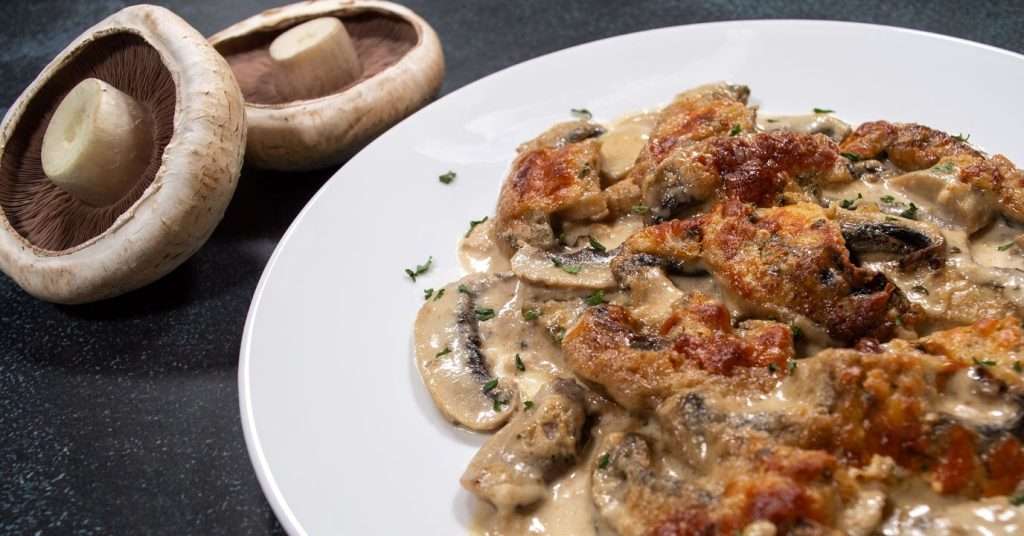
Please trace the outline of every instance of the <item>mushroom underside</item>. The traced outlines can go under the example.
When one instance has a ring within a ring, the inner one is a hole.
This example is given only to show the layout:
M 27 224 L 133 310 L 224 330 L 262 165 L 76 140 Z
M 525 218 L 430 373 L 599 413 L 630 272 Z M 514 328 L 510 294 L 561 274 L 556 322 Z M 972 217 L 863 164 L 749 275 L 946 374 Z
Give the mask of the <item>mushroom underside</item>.
M 49 251 L 62 251 L 79 245 L 103 233 L 142 196 L 153 180 L 161 165 L 163 153 L 173 134 L 176 99 L 176 87 L 172 76 L 156 50 L 141 37 L 132 33 L 122 32 L 101 37 L 86 44 L 49 80 L 43 85 L 28 104 L 20 120 L 9 137 L 0 162 L 0 208 L 12 228 L 37 248 Z M 153 120 L 152 153 L 144 172 L 119 200 L 106 206 L 94 207 L 78 199 L 53 183 L 44 172 L 40 156 L 45 132 L 54 112 L 67 94 L 82 80 L 93 77 L 108 83 L 137 101 Z
M 326 92 L 323 96 L 341 92 L 374 76 L 400 61 L 419 41 L 418 31 L 410 22 L 398 16 L 384 11 L 368 8 L 355 11 L 349 8 L 342 12 L 326 13 L 322 16 L 334 16 L 342 21 L 350 37 L 363 68 L 361 76 L 355 80 Z M 270 43 L 290 27 L 317 17 L 309 16 L 288 21 L 287 25 L 238 36 L 215 44 L 215 48 L 226 58 L 234 73 L 247 103 L 261 105 L 278 105 L 291 101 L 278 91 L 277 72 L 269 51 Z

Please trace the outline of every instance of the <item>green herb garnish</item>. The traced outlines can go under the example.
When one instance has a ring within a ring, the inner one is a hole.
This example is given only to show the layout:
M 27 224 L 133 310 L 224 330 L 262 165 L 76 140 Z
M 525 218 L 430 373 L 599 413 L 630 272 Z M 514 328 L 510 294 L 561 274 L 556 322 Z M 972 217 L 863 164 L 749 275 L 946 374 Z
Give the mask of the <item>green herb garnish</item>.
M 525 309 L 522 311 L 522 315 L 525 320 L 530 321 L 536 320 L 540 315 L 540 311 L 536 309 Z
M 840 204 L 841 208 L 846 209 L 852 209 L 856 207 L 857 202 L 863 198 L 862 194 L 858 193 L 856 198 L 852 199 L 843 199 Z
M 895 197 L 891 195 L 887 195 L 879 198 L 880 201 L 885 204 L 891 204 L 895 201 Z
M 649 213 L 649 208 L 641 204 L 637 204 L 630 208 L 632 213 L 641 215 Z
M 1009 501 L 1013 506 L 1019 506 L 1024 505 L 1024 494 L 1020 494 L 1010 498 Z
M 823 114 L 834 113 L 834 110 L 830 109 L 818 108 L 813 108 L 813 112 L 816 114 Z
M 443 350 L 435 354 L 435 358 L 443 356 L 452 352 L 450 348 L 446 346 Z
M 794 373 L 797 367 L 797 363 L 796 360 L 791 359 L 787 361 L 787 366 L 788 372 L 791 376 Z
M 428 288 L 423 291 L 424 293 L 424 300 L 428 300 L 433 296 L 434 290 L 433 288 Z
M 790 326 L 793 338 L 800 338 L 803 336 L 803 332 L 801 328 L 795 324 Z
M 733 137 L 739 135 L 742 131 L 742 127 L 738 124 L 734 124 L 731 130 L 730 131 L 730 136 Z
M 489 217 L 485 216 L 485 217 L 479 220 L 471 220 L 470 223 L 469 230 L 465 233 L 464 237 L 468 237 L 472 233 L 476 226 L 481 224 L 487 221 Z
M 482 321 L 486 321 L 492 319 L 496 316 L 495 310 L 491 308 L 476 308 L 475 312 L 477 320 Z
M 586 303 L 591 306 L 596 306 L 605 303 L 605 299 L 603 290 L 596 290 L 585 299 Z
M 483 392 L 488 393 L 494 389 L 498 384 L 499 380 L 496 378 L 494 378 L 485 383 L 483 387 Z
M 560 327 L 555 329 L 552 335 L 555 342 L 561 344 L 563 340 L 566 333 L 565 328 Z
M 592 119 L 593 115 L 588 109 L 584 108 L 578 108 L 580 109 L 573 108 L 571 110 L 571 114 L 576 117 L 580 119 L 588 120 Z
M 443 174 L 438 177 L 440 182 L 447 185 L 452 183 L 457 176 L 455 172 L 449 170 L 449 171 Z
M 860 156 L 854 153 L 846 152 L 842 152 L 841 155 L 842 156 L 847 159 L 854 163 L 860 161 Z
M 432 257 L 433 256 L 429 257 L 427 262 L 421 265 L 417 265 L 414 269 L 405 269 L 405 272 L 412 281 L 415 282 L 417 277 L 427 272 L 430 268 L 432 264 Z
M 768 371 L 772 374 L 776 373 L 778 369 L 777 365 L 773 363 L 770 363 L 767 367 Z
M 1015 372 L 1020 373 L 1024 372 L 1024 365 L 1023 367 L 1020 361 L 1014 361 L 1012 367 Z
M 944 163 L 933 166 L 932 170 L 942 173 L 952 173 L 954 170 L 954 164 L 951 162 L 944 162 Z
M 433 301 L 438 301 L 443 296 L 445 292 L 444 288 L 437 290 Z
M 534 402 L 529 400 L 525 401 L 524 402 L 524 409 L 529 410 L 533 408 L 534 406 Z
M 507 404 L 507 401 L 496 398 L 493 400 L 493 404 L 492 408 L 494 412 L 500 412 L 503 405 Z
M 522 372 L 526 370 L 525 365 L 521 358 L 518 352 L 515 356 L 515 366 L 518 371 Z
M 589 175 L 591 170 L 589 164 L 584 164 L 581 168 L 579 172 L 577 174 L 577 178 L 581 178 L 581 179 Z
M 901 217 L 913 220 L 917 220 L 918 211 L 918 207 L 914 203 L 910 203 L 910 205 L 907 209 L 903 210 L 900 214 Z
M 966 142 L 970 139 L 970 135 L 969 134 L 965 137 L 962 133 L 958 133 L 956 136 L 953 136 L 953 140 L 954 139 L 961 142 Z
M 561 269 L 565 272 L 573 275 L 577 274 L 581 271 L 582 267 L 579 265 L 566 265 L 560 260 L 556 258 L 552 258 L 553 265 Z
M 1009 249 L 1015 245 L 1014 241 L 997 247 L 998 252 L 999 251 L 1005 251 Z
M 591 249 L 599 253 L 603 253 L 607 251 L 606 247 L 594 238 L 589 236 L 589 242 Z
M 460 284 L 457 288 L 458 292 L 469 295 L 472 295 L 472 293 L 468 286 L 464 284 Z
M 599 459 L 598 464 L 598 468 L 603 470 L 603 469 L 607 468 L 610 462 L 610 457 L 608 453 L 604 453 Z
M 972 358 L 973 363 L 977 366 L 993 366 L 997 364 L 996 361 L 987 359 L 980 360 L 976 358 Z

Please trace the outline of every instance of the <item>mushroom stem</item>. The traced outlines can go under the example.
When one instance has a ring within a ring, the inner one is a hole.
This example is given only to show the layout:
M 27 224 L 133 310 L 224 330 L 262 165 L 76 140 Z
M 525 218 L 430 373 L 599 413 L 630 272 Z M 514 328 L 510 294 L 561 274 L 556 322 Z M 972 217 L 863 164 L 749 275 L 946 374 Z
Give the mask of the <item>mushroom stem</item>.
M 44 133 L 40 156 L 44 173 L 56 185 L 85 203 L 98 207 L 110 205 L 123 197 L 143 174 L 150 161 L 153 146 L 152 119 L 149 112 L 133 98 L 105 82 L 94 78 L 88 78 L 76 85 L 59 104 Z
M 338 90 L 361 77 L 363 68 L 350 37 L 341 21 L 333 17 L 321 17 L 298 25 L 279 35 L 269 46 L 269 55 L 278 69 L 276 84 L 278 92 L 290 100 L 301 100 L 325 96 Z

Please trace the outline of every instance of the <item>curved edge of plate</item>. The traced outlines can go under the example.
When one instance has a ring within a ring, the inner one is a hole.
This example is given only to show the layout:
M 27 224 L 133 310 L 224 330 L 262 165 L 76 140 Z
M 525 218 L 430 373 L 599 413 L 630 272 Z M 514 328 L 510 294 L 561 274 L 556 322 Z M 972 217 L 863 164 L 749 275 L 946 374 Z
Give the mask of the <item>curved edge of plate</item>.
M 278 520 L 289 534 L 306 536 L 307 532 L 292 510 L 277 483 L 262 448 L 253 409 L 250 376 L 253 327 L 263 294 L 277 260 L 306 215 L 338 175 L 348 166 L 348 162 L 332 175 L 310 199 L 290 225 L 276 246 L 262 273 L 247 313 L 239 355 L 238 378 L 240 416 L 244 438 L 249 456 L 262 490 Z M 644 34 L 687 28 L 744 24 L 771 25 L 830 25 L 911 34 L 927 38 L 954 42 L 1024 60 L 1024 55 L 994 46 L 957 37 L 903 27 L 858 22 L 812 19 L 742 19 L 660 27 L 617 35 L 590 41 L 544 54 L 504 68 L 474 81 L 434 101 L 384 132 L 359 152 L 365 153 L 393 129 L 441 103 L 457 96 L 469 88 L 492 78 L 502 76 L 508 71 L 529 63 L 540 61 L 550 56 L 597 43 L 633 37 Z M 349 161 L 359 158 L 357 153 Z

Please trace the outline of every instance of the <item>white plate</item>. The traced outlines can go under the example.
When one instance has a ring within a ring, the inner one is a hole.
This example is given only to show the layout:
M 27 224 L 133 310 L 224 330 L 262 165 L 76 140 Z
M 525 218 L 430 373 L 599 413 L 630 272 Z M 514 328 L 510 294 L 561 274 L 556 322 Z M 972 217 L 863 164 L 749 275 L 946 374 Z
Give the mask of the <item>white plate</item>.
M 831 108 L 850 123 L 880 118 L 920 122 L 955 133 L 969 133 L 974 143 L 1024 164 L 1024 150 L 1018 141 L 1024 129 L 1018 94 L 1024 83 L 1024 56 L 956 39 L 893 28 L 833 22 L 753 21 L 683 26 L 621 36 L 561 51 L 501 71 L 437 101 L 376 140 L 336 174 L 302 211 L 275 251 L 257 288 L 245 329 L 239 371 L 241 412 L 247 444 L 263 489 L 283 525 L 293 534 L 464 534 L 472 503 L 456 482 L 482 438 L 453 429 L 438 417 L 413 365 L 411 328 L 426 287 L 438 287 L 460 276 L 455 245 L 470 221 L 492 213 L 496 196 L 515 147 L 557 121 L 570 119 L 569 108 L 587 107 L 602 122 L 639 109 L 664 104 L 677 92 L 700 83 L 723 80 L 749 84 L 753 101 L 769 112 L 806 113 L 813 107 Z M 435 268 L 413 285 L 402 271 L 424 261 L 433 255 Z M 453 184 L 443 186 L 436 177 L 450 169 L 459 173 Z

